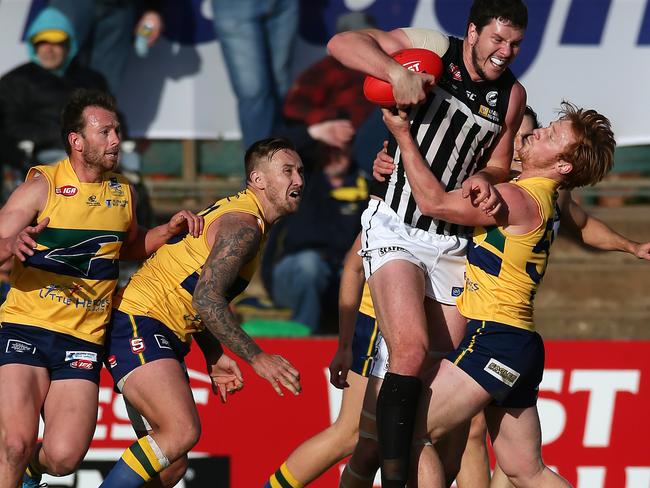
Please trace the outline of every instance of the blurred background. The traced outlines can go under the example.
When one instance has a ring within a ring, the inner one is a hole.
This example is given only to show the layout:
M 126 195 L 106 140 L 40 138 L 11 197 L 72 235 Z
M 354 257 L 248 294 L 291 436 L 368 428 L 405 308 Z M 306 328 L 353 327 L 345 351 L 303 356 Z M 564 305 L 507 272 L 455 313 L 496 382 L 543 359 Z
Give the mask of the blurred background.
M 80 86 L 102 86 L 116 95 L 126 133 L 122 148 L 122 167 L 144 199 L 141 223 L 152 226 L 182 207 L 196 210 L 243 188 L 243 150 L 250 142 L 274 132 L 294 138 L 307 167 L 313 191 L 301 209 L 302 219 L 276 228 L 260 274 L 234 306 L 252 334 L 267 336 L 336 335 L 336 287 L 343 254 L 360 228 L 357 217 L 365 206 L 369 169 L 384 136 L 374 109 L 363 100 L 360 89 L 362 77 L 333 65 L 326 55 L 326 41 L 337 31 L 373 26 L 388 29 L 405 26 L 430 27 L 462 38 L 471 0 L 291 0 L 271 2 L 236 0 L 0 0 L 0 124 L 2 199 L 6 199 L 31 164 L 53 162 L 62 149 L 44 135 L 48 122 L 56 128 L 56 114 L 73 88 Z M 618 143 L 614 172 L 598 186 L 574 192 L 574 197 L 590 212 L 627 237 L 638 242 L 650 241 L 650 45 L 650 0 L 528 0 L 529 24 L 521 51 L 512 68 L 528 91 L 528 99 L 543 125 L 553 120 L 562 100 L 598 110 L 611 118 Z M 536 324 L 544 338 L 555 340 L 650 340 L 650 264 L 628 254 L 597 252 L 582 245 L 569 229 L 563 229 L 551 253 L 551 264 L 536 301 Z M 319 298 L 317 309 L 298 310 L 297 297 L 273 295 L 286 273 L 287 258 L 305 250 L 313 250 L 329 270 L 327 283 L 311 284 Z M 47 69 L 39 71 L 29 63 L 44 66 L 39 49 L 44 43 L 62 46 L 63 50 Z M 0 270 L 2 289 L 6 288 L 7 272 Z M 301 222 L 312 220 L 318 224 L 306 229 Z

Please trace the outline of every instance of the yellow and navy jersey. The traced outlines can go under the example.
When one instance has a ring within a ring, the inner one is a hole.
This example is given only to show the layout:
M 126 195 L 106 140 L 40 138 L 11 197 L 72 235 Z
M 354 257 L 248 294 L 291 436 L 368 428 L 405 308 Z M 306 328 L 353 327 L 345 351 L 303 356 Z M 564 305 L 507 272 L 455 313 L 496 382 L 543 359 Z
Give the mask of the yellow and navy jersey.
M 502 227 L 493 226 L 476 228 L 470 245 L 468 249 L 465 276 L 465 288 L 457 303 L 460 312 L 467 318 L 497 322 L 533 331 L 533 299 L 546 269 L 551 245 L 554 239 L 559 213 L 556 203 L 557 197 L 557 182 L 540 176 L 512 182 L 524 190 L 537 202 L 541 223 L 535 230 L 519 235 L 509 233 Z
M 51 166 L 37 166 L 30 169 L 26 179 L 41 177 L 46 179 L 49 189 L 45 208 L 37 215 L 37 223 L 49 216 L 49 225 L 36 239 L 38 245 L 33 254 L 23 263 L 15 258 L 11 278 L 11 289 L 2 308 L 2 321 L 44 328 L 98 344 L 102 344 L 111 309 L 111 300 L 116 287 L 119 270 L 119 254 L 132 220 L 132 194 L 127 180 L 119 174 L 107 173 L 101 183 L 81 183 L 67 158 Z
M 152 317 L 169 327 L 182 341 L 187 342 L 191 339 L 191 334 L 202 330 L 203 326 L 199 316 L 192 305 L 192 297 L 201 272 L 210 252 L 205 232 L 198 239 L 189 235 L 179 236 L 172 239 L 149 258 L 133 276 L 127 285 L 117 293 L 114 307 L 127 314 Z M 242 268 L 236 281 L 228 292 L 226 297 L 230 301 L 244 291 L 258 266 L 266 236 L 267 227 L 260 203 L 252 191 L 246 190 L 235 195 L 220 200 L 198 214 L 204 216 L 204 227 L 205 231 L 216 219 L 227 213 L 242 212 L 257 217 L 263 237 L 261 246 L 255 257 Z
M 366 281 L 363 288 L 362 298 L 359 309 L 359 312 L 376 319 L 374 307 L 369 287 Z

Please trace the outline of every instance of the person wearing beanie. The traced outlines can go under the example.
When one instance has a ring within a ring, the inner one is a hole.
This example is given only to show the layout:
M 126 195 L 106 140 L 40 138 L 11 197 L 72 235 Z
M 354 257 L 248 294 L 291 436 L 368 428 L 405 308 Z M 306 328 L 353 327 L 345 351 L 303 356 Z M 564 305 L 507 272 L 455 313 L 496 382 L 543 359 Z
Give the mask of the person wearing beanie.
M 65 157 L 63 142 L 60 137 L 60 112 L 73 91 L 78 88 L 89 88 L 107 91 L 106 81 L 101 74 L 81 66 L 75 61 L 78 45 L 71 23 L 59 10 L 50 7 L 41 11 L 28 28 L 25 39 L 29 61 L 15 68 L 0 78 L 0 125 L 4 128 L 6 140 L 6 152 L 14 166 L 24 167 L 33 162 L 49 163 Z

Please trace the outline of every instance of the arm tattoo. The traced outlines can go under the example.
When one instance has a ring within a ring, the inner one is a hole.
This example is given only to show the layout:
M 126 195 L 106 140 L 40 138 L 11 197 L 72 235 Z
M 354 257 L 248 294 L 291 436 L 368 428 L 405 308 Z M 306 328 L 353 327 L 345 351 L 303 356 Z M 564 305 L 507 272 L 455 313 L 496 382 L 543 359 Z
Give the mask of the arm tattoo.
M 210 254 L 204 266 L 193 296 L 193 303 L 202 320 L 210 332 L 222 343 L 243 359 L 249 362 L 262 350 L 243 329 L 230 309 L 226 295 L 227 291 L 235 281 L 241 268 L 255 256 L 261 243 L 261 231 L 257 225 L 247 221 L 243 222 L 234 215 L 225 215 L 219 218 L 223 219 Z

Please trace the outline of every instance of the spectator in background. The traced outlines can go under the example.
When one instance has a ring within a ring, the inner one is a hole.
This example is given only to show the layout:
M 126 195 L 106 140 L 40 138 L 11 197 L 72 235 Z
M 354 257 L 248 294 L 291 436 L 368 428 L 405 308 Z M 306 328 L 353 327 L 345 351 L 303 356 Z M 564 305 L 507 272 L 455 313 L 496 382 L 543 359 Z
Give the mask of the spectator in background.
M 321 167 L 306 174 L 306 182 L 301 204 L 297 213 L 287 217 L 283 226 L 271 235 L 263 266 L 266 270 L 268 288 L 275 304 L 292 310 L 292 320 L 305 324 L 314 332 L 319 331 L 321 324 L 321 311 L 325 296 L 331 296 L 335 300 L 345 255 L 360 230 L 360 216 L 367 203 L 368 192 L 366 179 L 356 168 L 351 158 L 349 145 L 342 149 L 320 144 Z
M 367 100 L 363 93 L 364 74 L 346 67 L 333 57 L 327 55 L 302 72 L 293 83 L 287 95 L 283 109 L 284 124 L 275 130 L 293 141 L 308 167 L 315 151 L 318 151 L 319 142 L 340 148 L 352 143 L 352 157 L 362 170 L 370 174 L 375 155 L 388 135 L 382 120 L 380 110 Z M 376 23 L 371 16 L 363 12 L 352 12 L 339 16 L 336 25 L 336 32 L 376 27 Z
M 26 33 L 28 53 L 30 61 L 14 69 L 0 78 L 0 111 L 2 118 L 0 125 L 4 127 L 8 154 L 14 154 L 19 145 L 31 154 L 22 154 L 24 160 L 19 162 L 24 165 L 33 161 L 45 163 L 55 161 L 66 157 L 60 134 L 60 112 L 75 88 L 93 88 L 105 91 L 107 87 L 106 82 L 101 74 L 84 67 L 73 61 L 78 49 L 78 43 L 71 24 L 64 14 L 52 7 L 44 9 L 34 20 Z
M 282 103 L 291 83 L 290 71 L 294 45 L 297 35 L 299 12 L 298 0 L 212 0 L 215 31 L 221 46 L 232 88 L 237 98 L 239 119 L 243 140 L 243 146 L 247 147 L 255 141 L 265 138 L 272 134 L 274 126 L 279 123 Z
M 107 81 L 110 92 L 116 94 L 123 76 L 127 60 L 133 48 L 133 34 L 142 28 L 146 23 L 149 27 L 148 44 L 149 48 L 156 42 L 162 32 L 163 25 L 159 10 L 161 0 L 50 0 L 50 6 L 57 8 L 67 16 L 73 24 L 81 50 L 81 56 L 83 64 L 101 73 Z

